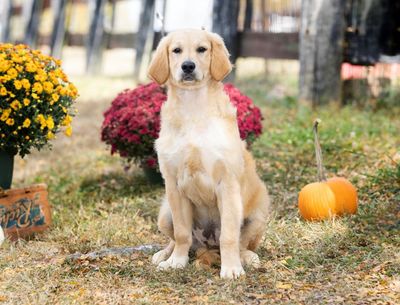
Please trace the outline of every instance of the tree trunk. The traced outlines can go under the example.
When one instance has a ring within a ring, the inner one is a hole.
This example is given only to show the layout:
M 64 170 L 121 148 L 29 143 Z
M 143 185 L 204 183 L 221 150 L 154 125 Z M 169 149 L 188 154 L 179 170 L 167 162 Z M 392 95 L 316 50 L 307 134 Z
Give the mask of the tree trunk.
M 43 0 L 34 0 L 29 3 L 29 13 L 25 31 L 24 43 L 28 45 L 33 48 L 36 48 L 40 18 L 43 6 Z
M 104 29 L 103 25 L 104 19 L 104 7 L 107 0 L 92 0 L 93 10 L 92 9 L 90 28 L 87 44 L 86 67 L 86 73 L 93 74 L 101 72 L 101 63 L 103 44 L 103 39 Z
M 246 0 L 245 18 L 244 23 L 244 31 L 250 31 L 252 27 L 253 11 L 253 0 Z
M 65 24 L 66 8 L 67 0 L 54 0 L 54 19 L 53 28 L 50 45 L 51 51 L 51 55 L 57 58 L 61 58 L 62 54 L 62 50 L 65 34 Z
M 237 59 L 239 46 L 238 41 L 238 24 L 239 4 L 239 0 L 214 0 L 213 11 L 213 31 L 219 34 L 224 40 L 226 46 L 231 56 L 231 62 L 235 63 L 236 59 Z M 227 79 L 232 80 L 234 76 L 234 71 Z
M 341 79 L 340 75 L 342 59 L 345 24 L 344 16 L 345 0 L 332 1 L 328 0 L 302 0 L 302 11 L 300 35 L 300 100 L 310 103 L 314 106 L 340 101 L 341 95 Z
M 134 80 L 136 81 L 139 79 L 143 58 L 145 52 L 146 42 L 148 41 L 149 35 L 153 37 L 153 24 L 155 4 L 155 0 L 142 0 L 142 8 L 140 18 L 140 26 L 135 43 L 135 47 L 136 51 L 135 61 Z
M 10 38 L 10 28 L 12 13 L 12 4 L 11 0 L 2 0 L 2 5 L 0 6 L 0 10 L 2 10 L 1 20 L 1 22 L 0 42 L 9 42 Z

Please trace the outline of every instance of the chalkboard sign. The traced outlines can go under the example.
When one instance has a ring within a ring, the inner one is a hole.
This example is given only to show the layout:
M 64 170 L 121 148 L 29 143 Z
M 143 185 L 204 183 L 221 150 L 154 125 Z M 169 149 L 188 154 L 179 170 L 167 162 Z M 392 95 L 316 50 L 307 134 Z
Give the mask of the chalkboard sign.
M 44 231 L 51 225 L 51 212 L 48 200 L 47 186 L 44 183 L 21 189 L 13 189 L 4 191 L 0 191 L 0 224 L 4 231 L 6 236 L 11 239 L 16 239 L 22 237 L 28 237 L 35 233 Z

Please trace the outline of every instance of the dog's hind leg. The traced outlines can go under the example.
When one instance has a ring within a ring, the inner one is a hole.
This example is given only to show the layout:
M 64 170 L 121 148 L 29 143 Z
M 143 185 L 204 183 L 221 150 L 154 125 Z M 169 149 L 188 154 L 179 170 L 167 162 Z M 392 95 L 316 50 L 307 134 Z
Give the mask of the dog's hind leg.
M 166 198 L 164 198 L 161 206 L 158 218 L 158 227 L 161 232 L 171 238 L 170 242 L 166 248 L 154 254 L 152 258 L 152 263 L 157 265 L 161 262 L 165 261 L 169 258 L 173 251 L 175 246 L 174 235 L 173 225 L 171 212 Z
M 258 255 L 254 252 L 257 248 L 260 243 L 264 233 L 269 211 L 269 197 L 266 189 L 262 186 L 261 190 L 259 194 L 256 198 L 257 202 L 254 210 L 245 220 L 241 230 L 240 249 L 241 263 L 248 266 L 259 267 L 260 263 Z

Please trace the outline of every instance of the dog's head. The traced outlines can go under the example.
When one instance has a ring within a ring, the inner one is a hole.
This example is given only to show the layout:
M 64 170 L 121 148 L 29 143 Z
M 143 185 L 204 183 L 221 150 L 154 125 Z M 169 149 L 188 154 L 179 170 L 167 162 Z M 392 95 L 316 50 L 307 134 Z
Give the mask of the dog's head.
M 159 84 L 164 84 L 168 80 L 174 85 L 187 88 L 200 86 L 210 80 L 221 81 L 230 73 L 232 66 L 229 60 L 229 54 L 224 44 L 222 39 L 219 35 L 202 30 L 184 30 L 170 33 L 160 41 L 150 65 L 148 73 L 149 77 Z

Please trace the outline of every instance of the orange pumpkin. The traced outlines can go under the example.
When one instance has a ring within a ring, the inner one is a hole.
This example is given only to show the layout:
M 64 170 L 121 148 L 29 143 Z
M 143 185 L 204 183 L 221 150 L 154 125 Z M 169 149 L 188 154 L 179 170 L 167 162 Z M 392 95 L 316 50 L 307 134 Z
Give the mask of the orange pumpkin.
M 346 179 L 341 177 L 334 177 L 329 179 L 328 179 L 326 183 L 331 189 L 335 195 L 336 201 L 336 206 L 335 210 L 337 215 L 350 214 L 355 214 L 357 211 L 357 205 L 358 207 L 357 201 L 358 201 L 356 188 Z
M 318 178 L 319 182 L 311 183 L 305 186 L 299 193 L 298 204 L 301 216 L 307 220 L 320 220 L 333 217 L 335 215 L 341 215 L 346 213 L 353 214 L 357 212 L 357 192 L 354 186 L 349 181 L 344 178 L 336 177 L 326 180 L 322 159 L 322 153 L 318 137 L 318 125 L 320 121 L 318 118 L 314 123 L 313 129 L 316 160 L 318 171 Z
M 322 182 L 315 182 L 309 184 L 302 188 L 299 194 L 298 203 L 300 213 L 303 218 L 307 220 L 321 220 L 333 217 L 335 213 L 336 203 L 335 195 L 331 189 L 326 183 Z

